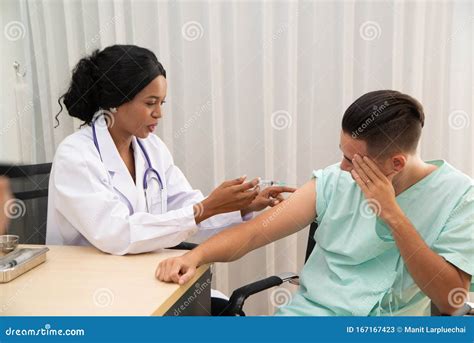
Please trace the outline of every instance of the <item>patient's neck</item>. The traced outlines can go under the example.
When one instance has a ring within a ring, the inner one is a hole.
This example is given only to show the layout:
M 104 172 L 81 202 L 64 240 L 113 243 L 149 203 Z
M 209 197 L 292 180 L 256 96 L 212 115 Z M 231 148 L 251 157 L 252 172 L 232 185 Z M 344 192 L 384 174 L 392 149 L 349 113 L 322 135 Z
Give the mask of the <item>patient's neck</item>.
M 437 166 L 425 162 L 418 156 L 414 156 L 408 161 L 406 165 L 401 172 L 394 176 L 392 182 L 396 195 L 401 193 L 427 176 L 432 172 L 437 169 Z

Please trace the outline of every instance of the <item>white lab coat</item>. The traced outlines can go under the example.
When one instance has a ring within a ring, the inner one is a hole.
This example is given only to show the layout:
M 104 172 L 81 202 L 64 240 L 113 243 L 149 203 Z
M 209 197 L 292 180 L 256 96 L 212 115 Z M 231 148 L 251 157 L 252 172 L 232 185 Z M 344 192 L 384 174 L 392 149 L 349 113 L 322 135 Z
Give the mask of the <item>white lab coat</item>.
M 92 245 L 105 252 L 118 255 L 141 253 L 174 246 L 185 240 L 199 242 L 226 227 L 242 222 L 240 211 L 217 215 L 206 220 L 197 225 L 194 218 L 193 205 L 205 199 L 199 190 L 193 190 L 180 169 L 174 164 L 172 156 L 164 143 L 154 133 L 141 141 L 150 158 L 152 167 L 158 171 L 164 184 L 166 213 L 161 213 L 161 200 L 158 183 L 154 182 L 150 183 L 148 191 L 150 214 L 146 210 L 146 205 L 143 187 L 143 176 L 147 164 L 142 151 L 133 136 L 136 182 L 135 184 L 107 129 L 97 125 L 96 130 L 103 163 L 93 141 L 92 128 L 88 126 L 69 136 L 59 145 L 53 163 L 49 184 L 47 231 L 46 243 L 54 245 Z M 123 197 L 127 198 L 133 207 L 133 215 Z

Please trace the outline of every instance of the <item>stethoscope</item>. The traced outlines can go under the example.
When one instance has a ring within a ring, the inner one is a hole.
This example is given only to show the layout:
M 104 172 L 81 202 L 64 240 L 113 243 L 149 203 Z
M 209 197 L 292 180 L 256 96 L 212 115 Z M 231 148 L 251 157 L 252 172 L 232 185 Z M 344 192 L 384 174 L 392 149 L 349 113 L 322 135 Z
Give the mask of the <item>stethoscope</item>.
M 143 186 L 145 198 L 147 212 L 150 213 L 150 207 L 148 201 L 148 177 L 150 174 L 152 179 L 156 179 L 158 181 L 159 185 L 161 200 L 161 213 L 166 213 L 166 201 L 165 194 L 164 185 L 160 176 L 157 170 L 152 167 L 151 161 L 147 152 L 145 148 L 138 138 L 136 140 L 144 156 L 147 163 L 147 167 L 144 173 L 143 178 Z M 92 125 L 93 141 L 103 164 L 103 161 L 97 138 L 96 130 L 95 126 L 95 122 L 93 122 Z M 114 186 L 114 190 L 121 195 L 124 200 L 126 201 L 131 215 L 134 213 L 133 207 L 131 203 L 127 197 L 116 188 Z

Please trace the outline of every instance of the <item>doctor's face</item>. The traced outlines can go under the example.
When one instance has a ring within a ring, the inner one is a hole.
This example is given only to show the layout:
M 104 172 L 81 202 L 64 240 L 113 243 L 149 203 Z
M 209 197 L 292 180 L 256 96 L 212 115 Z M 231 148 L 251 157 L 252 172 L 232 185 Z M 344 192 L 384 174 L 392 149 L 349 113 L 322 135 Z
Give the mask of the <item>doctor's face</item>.
M 144 88 L 130 101 L 118 107 L 114 117 L 114 129 L 122 131 L 125 135 L 132 135 L 142 139 L 146 137 L 155 130 L 159 119 L 163 116 L 162 109 L 167 93 L 167 82 L 165 78 L 160 75 L 153 80 Z

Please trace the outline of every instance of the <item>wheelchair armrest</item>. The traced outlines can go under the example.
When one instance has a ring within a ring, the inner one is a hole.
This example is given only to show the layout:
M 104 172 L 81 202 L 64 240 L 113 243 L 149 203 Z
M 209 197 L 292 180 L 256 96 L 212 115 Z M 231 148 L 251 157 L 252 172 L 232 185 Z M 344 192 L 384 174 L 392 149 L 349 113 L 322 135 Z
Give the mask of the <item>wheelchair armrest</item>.
M 431 315 L 434 316 L 473 316 L 474 314 L 474 303 L 472 302 L 465 302 L 461 307 L 457 308 L 457 310 L 450 314 L 448 314 L 440 312 L 438 308 L 432 302 L 431 305 Z
M 470 302 L 466 302 L 463 306 L 454 312 L 451 316 L 458 316 L 473 315 L 474 313 L 474 303 Z
M 277 276 L 271 276 L 261 280 L 252 283 L 239 288 L 234 291 L 231 296 L 228 304 L 223 315 L 229 316 L 240 315 L 244 315 L 242 309 L 245 301 L 249 296 L 262 291 L 279 285 L 285 282 L 289 282 L 294 284 L 298 284 L 299 278 L 297 274 L 291 273 L 284 273 Z
M 199 245 L 195 243 L 185 242 L 181 242 L 181 243 L 173 247 L 168 248 L 168 249 L 183 250 L 191 250 L 197 247 Z

